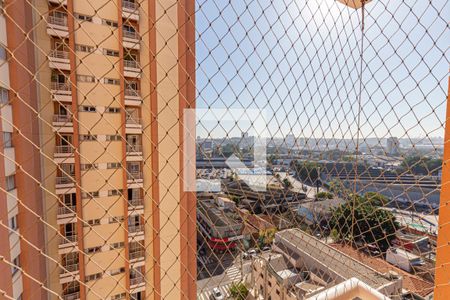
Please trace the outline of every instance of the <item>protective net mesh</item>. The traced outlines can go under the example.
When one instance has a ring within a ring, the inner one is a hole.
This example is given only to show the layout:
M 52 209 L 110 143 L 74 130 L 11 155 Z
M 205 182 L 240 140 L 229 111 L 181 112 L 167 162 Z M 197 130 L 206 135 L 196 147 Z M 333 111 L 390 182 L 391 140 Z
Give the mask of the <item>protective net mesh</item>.
M 448 24 L 450 8 L 447 1 L 325 0 L 316 1 L 108 0 L 8 0 L 0 2 L 0 95 L 1 99 L 0 220 L 0 291 L 2 299 L 288 299 L 425 299 L 444 299 L 450 292 L 448 272 L 449 216 L 445 191 L 444 139 L 448 90 Z

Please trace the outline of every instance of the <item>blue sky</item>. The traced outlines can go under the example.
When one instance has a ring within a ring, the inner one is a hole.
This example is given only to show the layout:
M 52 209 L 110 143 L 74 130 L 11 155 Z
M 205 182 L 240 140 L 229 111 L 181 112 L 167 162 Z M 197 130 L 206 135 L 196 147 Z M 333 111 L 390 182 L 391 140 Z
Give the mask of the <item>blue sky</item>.
M 270 137 L 291 134 L 302 137 L 352 138 L 356 136 L 357 102 L 359 91 L 361 33 L 360 29 L 361 13 L 332 0 L 251 1 L 247 0 L 229 1 L 197 0 L 196 24 L 197 38 L 197 106 L 203 108 L 264 108 L 269 122 L 268 129 Z M 407 137 L 442 136 L 447 88 L 449 31 L 445 20 L 449 20 L 450 6 L 445 0 L 421 1 L 399 1 L 375 0 L 366 5 L 365 31 L 362 80 L 363 84 L 362 100 L 361 137 L 386 137 L 390 136 Z M 197 127 L 199 136 L 209 132 L 219 135 L 224 132 L 206 123 Z M 235 129 L 231 135 L 240 135 Z

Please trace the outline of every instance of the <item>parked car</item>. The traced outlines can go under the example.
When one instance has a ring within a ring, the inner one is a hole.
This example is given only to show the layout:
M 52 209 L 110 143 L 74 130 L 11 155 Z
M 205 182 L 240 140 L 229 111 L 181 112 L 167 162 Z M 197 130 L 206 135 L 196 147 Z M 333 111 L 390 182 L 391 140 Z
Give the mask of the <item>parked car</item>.
M 212 292 L 213 292 L 211 296 L 212 296 L 212 299 L 217 300 L 224 300 L 225 298 L 221 291 L 216 287 L 215 289 L 214 287 Z
M 250 256 L 257 256 L 255 255 L 259 252 L 258 251 L 254 249 L 251 249 L 246 253 Z

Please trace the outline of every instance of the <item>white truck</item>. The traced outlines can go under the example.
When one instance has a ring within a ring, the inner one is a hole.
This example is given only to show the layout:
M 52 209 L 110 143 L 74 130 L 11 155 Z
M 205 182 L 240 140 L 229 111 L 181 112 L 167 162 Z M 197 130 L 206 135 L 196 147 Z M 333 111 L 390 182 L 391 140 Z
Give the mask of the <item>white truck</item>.
M 412 271 L 414 266 L 424 265 L 422 264 L 424 263 L 420 257 L 412 253 L 406 251 L 402 249 L 392 247 L 387 250 L 386 255 L 386 261 L 396 266 L 405 271 L 410 272 Z

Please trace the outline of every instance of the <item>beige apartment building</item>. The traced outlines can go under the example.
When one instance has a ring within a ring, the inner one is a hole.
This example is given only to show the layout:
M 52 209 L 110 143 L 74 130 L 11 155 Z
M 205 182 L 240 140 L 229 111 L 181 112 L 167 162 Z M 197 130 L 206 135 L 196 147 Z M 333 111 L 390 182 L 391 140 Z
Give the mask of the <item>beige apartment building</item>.
M 43 0 L 27 1 L 6 0 L 0 18 L 0 86 L 2 127 L 0 173 L 3 200 L 0 208 L 2 224 L 0 234 L 9 236 L 8 243 L 1 243 L 0 252 L 5 259 L 1 264 L 0 292 L 14 299 L 129 299 L 196 299 L 195 196 L 183 190 L 183 149 L 184 139 L 183 109 L 195 107 L 194 1 L 78 0 Z

